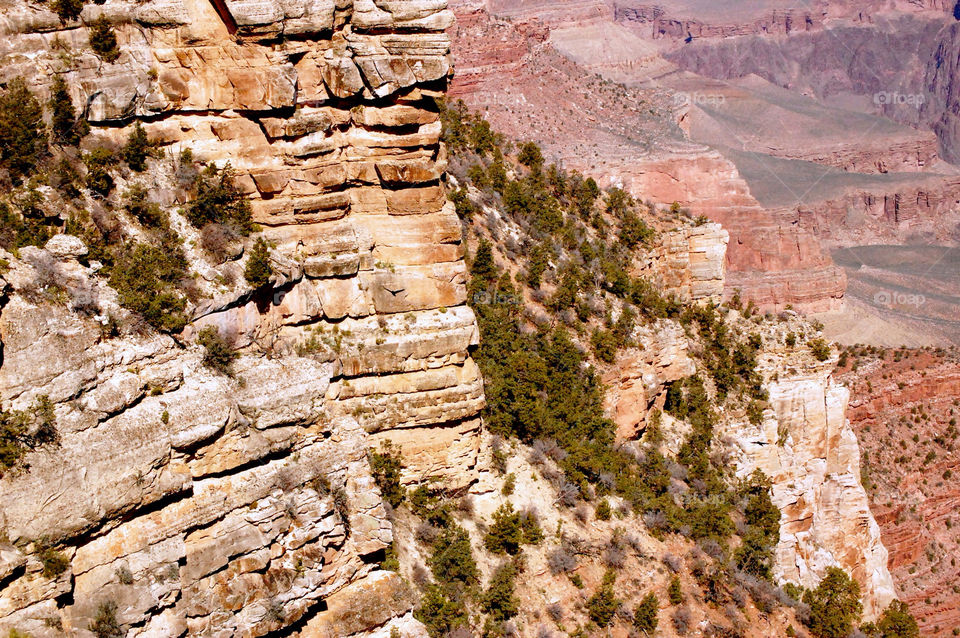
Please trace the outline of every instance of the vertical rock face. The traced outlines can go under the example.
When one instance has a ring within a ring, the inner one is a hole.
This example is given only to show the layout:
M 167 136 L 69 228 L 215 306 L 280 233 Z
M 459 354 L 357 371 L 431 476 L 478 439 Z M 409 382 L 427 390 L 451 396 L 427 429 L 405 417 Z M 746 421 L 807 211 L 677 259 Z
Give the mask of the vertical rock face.
M 960 395 L 960 366 L 955 351 L 913 350 L 893 356 L 869 357 L 845 369 L 842 379 L 853 388 L 850 417 L 864 451 L 864 468 L 872 487 L 869 492 L 885 545 L 890 551 L 889 565 L 896 584 L 898 597 L 909 605 L 925 636 L 950 636 L 960 620 L 960 591 L 956 590 L 955 564 L 960 557 L 960 541 L 955 532 L 955 517 L 960 501 L 960 487 L 954 478 L 960 454 L 951 442 L 957 440 L 954 399 Z
M 606 414 L 617 424 L 617 439 L 629 440 L 636 438 L 645 427 L 648 410 L 659 401 L 659 408 L 663 408 L 664 391 L 668 383 L 690 376 L 696 372 L 694 361 L 688 355 L 688 344 L 683 328 L 674 321 L 659 321 L 651 327 L 643 327 L 635 329 L 632 339 L 639 346 L 623 351 L 618 357 L 616 363 L 602 378 L 607 390 L 604 397 Z
M 275 294 L 264 299 L 241 286 L 222 291 L 191 250 L 199 236 L 171 209 L 175 229 L 183 235 L 206 300 L 188 305 L 191 323 L 180 337 L 130 334 L 109 339 L 94 318 L 30 295 L 41 264 L 52 263 L 73 284 L 98 292 L 102 306 L 120 312 L 114 291 L 77 260 L 68 237 L 9 256 L 2 284 L 0 395 L 5 409 L 30 409 L 42 395 L 51 401 L 60 443 L 27 453 L 21 468 L 0 477 L 0 634 L 15 628 L 37 636 L 60 635 L 55 625 L 84 637 L 101 604 L 116 604 L 116 618 L 133 636 L 262 635 L 280 630 L 308 635 L 361 632 L 409 612 L 412 601 L 399 579 L 375 568 L 393 536 L 366 460 L 367 448 L 391 438 L 403 447 L 411 477 L 435 476 L 453 486 L 470 482 L 477 453 L 482 381 L 468 350 L 478 339 L 474 317 L 465 304 L 465 272 L 459 222 L 438 181 L 446 165 L 435 98 L 444 94 L 450 63 L 445 2 L 190 0 L 88 4 L 79 21 L 62 24 L 46 5 L 7 0 L 0 3 L 0 80 L 21 76 L 43 97 L 56 74 L 64 76 L 75 104 L 83 104 L 93 129 L 85 144 L 123 141 L 137 119 L 170 156 L 190 147 L 196 160 L 231 165 L 272 248 Z M 204 367 L 200 347 L 186 345 L 205 325 L 214 325 L 241 354 L 232 379 Z M 87 25 L 102 15 L 115 25 L 121 55 L 113 64 L 90 52 Z M 162 204 L 174 209 L 176 176 L 169 162 L 158 162 L 144 184 Z M 55 545 L 66 560 L 65 571 L 43 569 L 39 540 Z
M 887 567 L 888 553 L 881 540 L 880 529 L 870 510 L 867 496 L 860 479 L 860 457 L 857 439 L 845 416 L 850 392 L 830 377 L 835 360 L 818 363 L 808 354 L 767 353 L 765 363 L 770 406 L 760 427 L 740 423 L 727 432 L 735 441 L 740 453 L 738 474 L 745 476 L 760 468 L 773 482 L 773 501 L 782 510 L 781 535 L 775 558 L 775 575 L 780 580 L 815 587 L 829 565 L 840 565 L 859 582 L 864 600 L 864 615 L 867 620 L 878 615 L 895 596 L 893 582 Z
M 719 224 L 707 223 L 699 226 L 687 227 L 666 233 L 662 236 L 643 270 L 646 277 L 665 293 L 672 294 L 684 302 L 702 301 L 719 303 L 723 294 L 726 268 L 726 253 L 730 235 Z

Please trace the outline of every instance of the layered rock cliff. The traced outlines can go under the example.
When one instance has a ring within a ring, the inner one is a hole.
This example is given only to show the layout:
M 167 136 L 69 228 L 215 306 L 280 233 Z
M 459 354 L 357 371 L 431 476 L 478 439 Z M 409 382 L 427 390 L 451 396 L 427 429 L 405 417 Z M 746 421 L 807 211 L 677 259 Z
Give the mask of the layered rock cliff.
M 732 424 L 726 432 L 733 440 L 738 453 L 738 475 L 745 476 L 759 468 L 773 480 L 773 498 L 782 514 L 775 569 L 778 578 L 808 586 L 818 583 L 828 565 L 840 565 L 858 581 L 864 593 L 864 613 L 867 618 L 876 617 L 895 597 L 894 584 L 887 567 L 888 555 L 861 479 L 858 439 L 846 416 L 850 390 L 836 382 L 831 373 L 836 363 L 835 356 L 819 363 L 806 348 L 793 349 L 782 345 L 787 333 L 797 327 L 787 324 L 774 331 L 771 346 L 761 358 L 769 396 L 769 406 L 760 425 Z
M 890 553 L 889 564 L 899 597 L 910 605 L 924 635 L 950 636 L 960 620 L 954 566 L 960 555 L 960 546 L 954 530 L 955 515 L 960 499 L 954 476 L 960 469 L 960 457 L 956 449 L 957 430 L 955 398 L 960 392 L 960 372 L 956 350 L 906 350 L 873 352 L 859 348 L 850 348 L 840 379 L 852 388 L 849 416 L 863 448 L 862 466 L 872 507 L 881 529 L 882 540 Z
M 0 479 L 0 630 L 18 629 L 34 636 L 83 635 L 101 611 L 115 605 L 115 619 L 132 636 L 358 633 L 393 622 L 416 634 L 411 594 L 395 575 L 376 569 L 393 535 L 365 456 L 385 430 L 404 449 L 409 474 L 468 484 L 477 453 L 482 383 L 468 351 L 478 336 L 472 313 L 466 306 L 459 222 L 438 181 L 445 164 L 434 97 L 442 95 L 451 66 L 446 29 L 452 18 L 442 2 L 272 2 L 174 0 L 143 4 L 115 1 L 85 7 L 79 19 L 62 23 L 47 5 L 8 1 L 2 5 L 0 71 L 5 81 L 18 76 L 44 98 L 54 77 L 61 76 L 92 127 L 84 148 L 121 143 L 137 120 L 162 151 L 141 176 L 117 167 L 117 186 L 144 185 L 182 238 L 199 293 L 186 307 L 189 324 L 180 336 L 138 331 L 79 240 L 60 234 L 46 246 L 4 255 L 0 393 L 6 415 L 48 404 L 57 441 L 31 451 Z M 184 202 L 175 184 L 188 148 L 195 161 L 230 165 L 270 248 L 271 289 L 255 291 L 237 275 L 246 258 L 217 265 L 204 259 L 197 233 L 176 210 Z M 214 326 L 231 347 L 241 350 L 231 378 L 204 365 L 203 349 L 192 341 L 203 326 Z M 90 27 L 102 15 L 110 22 L 118 40 L 119 58 L 108 63 L 89 50 Z M 45 280 L 62 289 L 90 291 L 86 313 L 49 301 Z M 116 200 L 99 200 L 86 193 L 59 212 L 65 219 L 79 208 L 112 209 Z M 40 558 L 52 551 L 67 561 L 51 570 Z M 104 326 L 109 316 L 120 320 L 119 335 Z

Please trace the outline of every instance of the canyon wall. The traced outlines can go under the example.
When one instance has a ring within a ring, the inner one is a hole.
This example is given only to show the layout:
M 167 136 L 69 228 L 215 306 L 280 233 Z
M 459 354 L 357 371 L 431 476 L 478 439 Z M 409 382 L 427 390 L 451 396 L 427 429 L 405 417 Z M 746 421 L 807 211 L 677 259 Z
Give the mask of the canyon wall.
M 886 116 L 910 125 L 931 128 L 939 137 L 942 157 L 952 162 L 960 161 L 957 117 L 958 27 L 952 19 L 942 14 L 901 15 L 887 16 L 879 14 L 860 24 L 839 23 L 828 29 L 778 38 L 751 35 L 714 41 L 694 42 L 665 55 L 681 68 L 707 77 L 725 79 L 755 74 L 779 86 L 808 92 L 821 99 L 844 93 L 858 94 L 875 100 Z
M 788 306 L 814 312 L 841 308 L 846 277 L 818 247 L 816 238 L 796 223 L 796 215 L 770 215 L 756 200 L 734 163 L 717 151 L 685 139 L 683 115 L 673 93 L 663 90 L 626 87 L 601 80 L 581 66 L 557 54 L 551 46 L 552 31 L 542 21 L 521 18 L 531 11 L 521 4 L 506 12 L 521 16 L 508 21 L 495 18 L 483 8 L 458 0 L 453 5 L 459 21 L 451 30 L 458 72 L 450 92 L 480 112 L 499 129 L 515 131 L 518 138 L 537 140 L 551 158 L 558 158 L 564 166 L 595 177 L 601 186 L 620 186 L 641 199 L 663 205 L 677 203 L 722 224 L 731 236 L 727 257 L 727 299 L 739 289 L 744 298 L 753 298 L 763 310 L 782 310 Z M 560 3 L 551 17 L 567 5 Z
M 131 636 L 218 635 L 346 635 L 401 626 L 405 635 L 420 635 L 422 628 L 409 614 L 415 599 L 397 575 L 377 569 L 393 535 L 366 459 L 367 450 L 386 437 L 402 446 L 409 480 L 433 478 L 455 488 L 469 483 L 478 452 L 482 381 L 468 350 L 479 339 L 473 314 L 465 305 L 465 272 L 459 222 L 438 181 L 446 165 L 435 98 L 443 95 L 451 63 L 446 29 L 453 18 L 443 2 L 168 0 L 143 4 L 116 0 L 84 7 L 80 20 L 62 24 L 47 6 L 4 0 L 0 22 L 0 73 L 4 82 L 19 75 L 44 99 L 54 76 L 61 76 L 93 127 L 83 147 L 118 145 L 138 120 L 163 151 L 141 175 L 117 173 L 117 191 L 140 183 L 168 214 L 181 239 L 199 294 L 185 309 L 191 321 L 181 335 L 162 335 L 137 327 L 77 238 L 60 234 L 42 248 L 3 254 L 0 395 L 9 414 L 48 404 L 57 441 L 31 451 L 0 479 L 0 632 L 18 629 L 36 637 L 60 635 L 57 626 L 83 637 L 102 605 L 116 604 L 116 618 Z M 255 291 L 242 278 L 242 258 L 217 265 L 204 259 L 197 231 L 180 214 L 177 181 L 188 148 L 197 161 L 231 165 L 271 251 L 271 289 Z M 194 339 L 203 326 L 213 326 L 240 354 L 231 377 L 210 369 Z M 106 63 L 88 49 L 89 26 L 102 14 L 114 25 L 120 58 Z M 50 544 L 67 560 L 64 571 L 50 570 L 39 558 Z M 51 276 L 68 301 L 54 304 L 43 293 Z M 96 213 L 117 204 L 85 196 L 82 204 Z M 109 318 L 119 320 L 119 336 L 104 327 Z
M 907 603 L 919 622 L 922 635 L 949 637 L 960 621 L 960 593 L 956 588 L 955 565 L 960 556 L 960 541 L 955 532 L 955 516 L 960 503 L 960 491 L 953 476 L 960 470 L 960 456 L 954 444 L 957 438 L 955 397 L 960 396 L 960 363 L 955 350 L 913 350 L 887 354 L 881 359 L 851 357 L 858 365 L 848 365 L 839 377 L 853 389 L 849 415 L 864 451 L 864 472 L 870 483 L 869 498 L 890 555 L 889 566 L 896 583 L 898 597 Z
M 779 346 L 765 351 L 761 363 L 770 397 L 761 426 L 734 422 L 723 428 L 738 452 L 738 476 L 747 476 L 759 468 L 773 481 L 773 501 L 781 510 L 780 540 L 775 553 L 775 576 L 780 582 L 789 581 L 809 587 L 819 582 L 828 566 L 839 565 L 859 582 L 864 598 L 864 617 L 868 620 L 876 617 L 895 597 L 894 584 L 887 567 L 888 554 L 861 480 L 859 445 L 846 413 L 850 392 L 833 379 L 831 373 L 836 363 L 836 357 L 818 363 L 805 347 L 793 352 Z M 774 343 L 781 343 L 788 326 L 776 330 Z

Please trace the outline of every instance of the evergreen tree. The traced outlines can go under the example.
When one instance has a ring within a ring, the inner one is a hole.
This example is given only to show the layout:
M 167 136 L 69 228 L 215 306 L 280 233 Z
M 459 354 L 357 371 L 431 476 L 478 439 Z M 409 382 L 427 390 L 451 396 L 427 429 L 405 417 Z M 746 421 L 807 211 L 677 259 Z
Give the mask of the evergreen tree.
M 252 250 L 244 271 L 244 275 L 247 281 L 255 288 L 261 288 L 269 284 L 270 278 L 273 274 L 273 270 L 269 260 L 269 251 L 266 243 L 263 238 L 257 238 Z
M 817 587 L 804 593 L 803 600 L 810 608 L 808 624 L 812 634 L 818 638 L 843 638 L 848 635 L 860 617 L 862 610 L 859 585 L 841 569 L 837 567 L 828 567 L 825 576 Z
M 123 157 L 131 169 L 137 172 L 143 172 L 146 168 L 145 162 L 151 149 L 151 145 L 145 131 L 138 120 L 135 124 L 129 136 L 126 144 L 123 150 Z
M 512 562 L 508 561 L 498 567 L 492 577 L 489 585 L 481 600 L 481 608 L 497 621 L 504 621 L 516 615 L 519 609 L 519 601 L 514 594 L 514 582 L 517 572 L 516 568 Z
M 653 593 L 648 593 L 641 601 L 635 609 L 633 621 L 634 628 L 646 635 L 652 635 L 658 625 L 658 620 L 659 602 L 657 596 Z
M 49 103 L 49 107 L 51 111 L 51 122 L 52 136 L 54 143 L 74 146 L 78 144 L 83 135 L 87 132 L 85 123 L 78 122 L 76 112 L 65 81 L 59 74 L 54 80 L 51 89 L 51 97 Z
M 0 97 L 0 165 L 8 170 L 15 181 L 19 181 L 33 170 L 46 152 L 46 142 L 44 133 L 43 112 L 41 104 L 29 89 L 23 79 L 18 77 L 12 80 Z
M 919 638 L 919 628 L 917 622 L 910 612 L 908 606 L 900 600 L 894 600 L 883 613 L 877 624 L 877 630 L 881 638 Z
M 600 588 L 596 592 L 587 602 L 587 608 L 590 619 L 602 628 L 607 627 L 612 620 L 621 601 L 615 597 L 614 586 L 616 575 L 612 570 L 608 570 L 605 574 Z
M 102 16 L 92 23 L 89 28 L 89 40 L 91 47 L 98 56 L 104 60 L 111 63 L 116 61 L 120 54 L 115 33 L 112 26 L 105 16 L 101 15 Z
M 55 0 L 52 6 L 53 10 L 57 13 L 61 21 L 65 23 L 69 21 L 78 19 L 81 13 L 83 6 L 83 0 Z

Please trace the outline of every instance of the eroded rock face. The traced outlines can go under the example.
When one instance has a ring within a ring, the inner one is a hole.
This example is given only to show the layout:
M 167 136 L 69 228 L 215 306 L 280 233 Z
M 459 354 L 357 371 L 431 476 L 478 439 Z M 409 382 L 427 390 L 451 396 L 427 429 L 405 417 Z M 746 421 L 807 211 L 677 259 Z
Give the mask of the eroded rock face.
M 722 297 L 725 283 L 727 245 L 729 241 L 729 233 L 718 224 L 707 223 L 698 226 L 686 227 L 666 233 L 658 239 L 657 245 L 642 271 L 645 277 L 666 294 L 670 294 L 687 303 L 699 301 L 719 303 Z
M 376 567 L 393 534 L 366 460 L 367 449 L 386 438 L 402 447 L 410 478 L 435 477 L 453 487 L 470 484 L 478 450 L 482 381 L 468 350 L 479 339 L 473 314 L 465 305 L 465 270 L 459 223 L 438 182 L 446 164 L 435 97 L 444 93 L 451 62 L 446 29 L 453 18 L 443 2 L 172 0 L 142 4 L 115 0 L 86 6 L 79 22 L 62 24 L 45 4 L 2 2 L 0 77 L 22 76 L 41 97 L 59 73 L 94 128 L 85 145 L 120 143 L 137 119 L 170 157 L 189 147 L 197 160 L 231 165 L 271 248 L 272 291 L 255 294 L 242 284 L 189 305 L 190 325 L 177 337 L 128 332 L 114 338 L 72 295 L 82 290 L 104 311 L 126 316 L 102 278 L 77 261 L 87 248 L 68 235 L 11 256 L 2 285 L 0 393 L 5 409 L 29 409 L 42 395 L 50 399 L 60 442 L 26 454 L 22 468 L 0 477 L 0 633 L 15 628 L 37 636 L 59 635 L 54 625 L 84 637 L 101 603 L 117 603 L 117 618 L 132 636 L 261 635 L 281 630 L 305 635 L 356 634 L 391 623 L 416 636 L 423 628 L 408 614 L 414 602 L 402 581 Z M 240 353 L 231 378 L 206 367 L 194 337 L 211 325 Z M 88 25 L 102 14 L 115 25 L 121 53 L 116 63 L 103 62 L 88 49 Z M 53 263 L 74 301 L 52 305 L 35 282 Z M 158 161 L 148 184 L 159 202 L 176 206 L 171 165 Z M 68 563 L 64 573 L 45 575 L 34 542 L 40 539 L 59 547 Z M 197 236 L 172 211 L 174 228 L 186 234 L 188 258 L 194 261 Z M 215 271 L 198 267 L 202 290 L 214 290 Z
M 602 378 L 608 389 L 604 396 L 607 415 L 617 424 L 617 439 L 629 440 L 638 438 L 641 431 L 646 428 L 648 411 L 654 407 L 662 408 L 667 384 L 694 374 L 696 370 L 694 362 L 688 355 L 688 343 L 683 328 L 675 322 L 662 320 L 649 327 L 642 327 L 635 330 L 632 339 L 638 346 L 622 352 L 618 357 L 615 366 Z
M 828 566 L 839 565 L 861 584 L 865 619 L 875 618 L 895 597 L 893 581 L 887 567 L 888 554 L 860 478 L 860 454 L 857 438 L 847 419 L 848 389 L 834 381 L 831 374 L 836 359 L 819 363 L 807 352 L 768 352 L 761 357 L 770 397 L 761 427 L 745 423 L 728 425 L 726 434 L 734 440 L 739 457 L 737 474 L 743 477 L 760 468 L 773 482 L 773 501 L 782 511 L 780 541 L 775 552 L 775 575 L 778 580 L 798 583 L 806 587 L 816 586 Z
M 953 403 L 960 392 L 960 368 L 955 351 L 912 350 L 896 354 L 888 353 L 881 359 L 868 357 L 844 368 L 841 379 L 852 388 L 850 419 L 862 444 L 864 474 L 869 477 L 871 505 L 881 529 L 883 540 L 890 553 L 889 565 L 901 600 L 907 603 L 919 624 L 923 635 L 949 637 L 960 619 L 960 592 L 956 591 L 955 565 L 960 553 L 960 546 L 955 530 L 955 516 L 960 499 L 960 490 L 954 478 L 958 464 L 958 452 L 953 443 L 956 439 L 956 408 Z

